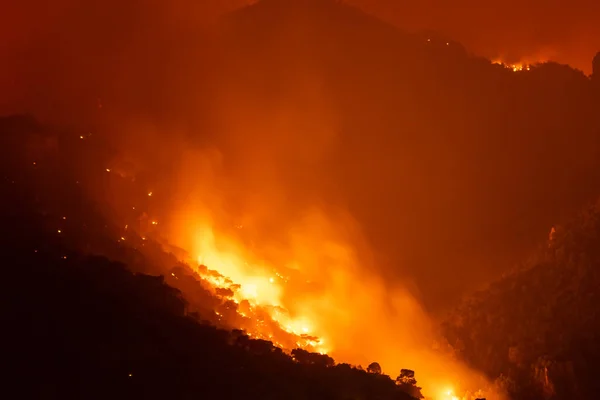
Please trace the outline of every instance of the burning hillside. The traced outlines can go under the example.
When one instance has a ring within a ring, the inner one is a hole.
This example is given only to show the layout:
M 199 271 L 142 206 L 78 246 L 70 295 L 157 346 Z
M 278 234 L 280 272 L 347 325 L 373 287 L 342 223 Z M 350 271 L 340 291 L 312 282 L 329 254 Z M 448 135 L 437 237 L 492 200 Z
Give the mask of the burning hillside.
M 452 347 L 438 334 L 434 317 L 528 250 L 536 232 L 594 192 L 591 184 L 599 179 L 596 93 L 584 73 L 554 63 L 532 68 L 527 63 L 498 66 L 472 56 L 459 44 L 443 38 L 412 36 L 339 1 L 265 1 L 227 15 L 215 26 L 192 27 L 172 23 L 178 19 L 150 6 L 140 16 L 130 2 L 115 10 L 96 3 L 82 17 L 76 11 L 65 16 L 72 29 L 60 29 L 26 53 L 35 61 L 51 53 L 48 69 L 29 61 L 9 109 L 31 110 L 64 129 L 41 127 L 31 120 L 7 119 L 8 126 L 5 189 L 18 182 L 45 225 L 43 256 L 80 266 L 81 254 L 98 254 L 123 263 L 134 273 L 155 275 L 138 279 L 122 273 L 123 287 L 155 293 L 178 316 L 232 331 L 215 335 L 258 356 L 270 355 L 289 372 L 299 364 L 318 365 L 324 375 L 340 370 L 383 385 L 384 391 L 421 393 L 435 400 L 472 399 L 485 389 L 488 399 L 498 399 L 485 376 L 463 364 Z M 142 356 L 152 356 L 153 331 L 163 332 L 160 321 L 152 320 Z M 218 370 L 244 375 L 235 362 L 226 362 Z M 254 363 L 248 375 L 270 370 Z M 175 341 L 170 331 L 155 341 Z M 368 371 L 335 363 L 332 358 Z M 20 59 L 10 69 L 21 70 Z M 362 397 L 347 393 L 340 398 Z
M 195 291 L 193 284 L 198 282 L 219 300 L 213 307 L 211 321 L 217 325 L 244 330 L 253 338 L 268 340 L 287 351 L 299 348 L 329 355 L 339 360 L 365 366 L 375 360 L 380 363 L 384 371 L 393 374 L 407 365 L 417 371 L 426 396 L 436 400 L 446 400 L 448 391 L 461 394 L 458 398 L 469 399 L 471 395 L 487 385 L 484 378 L 468 370 L 441 349 L 433 350 L 436 339 L 431 322 L 414 297 L 405 288 L 387 286 L 371 266 L 374 261 L 355 221 L 346 213 L 338 210 L 314 207 L 296 214 L 293 219 L 265 229 L 259 216 L 265 213 L 265 207 L 281 207 L 270 198 L 265 198 L 263 207 L 246 209 L 244 213 L 226 212 L 224 205 L 231 204 L 227 191 L 229 177 L 224 173 L 220 159 L 213 151 L 201 152 L 186 150 L 177 177 L 165 176 L 171 183 L 171 193 L 167 194 L 155 189 L 162 186 L 159 181 L 137 188 L 140 198 L 146 196 L 147 208 L 143 215 L 151 223 L 141 235 L 155 238 L 168 248 L 174 246 L 184 250 L 177 253 L 182 266 L 169 272 L 168 282 L 187 294 Z M 117 208 L 139 210 L 126 195 L 115 202 L 119 192 L 110 196 Z M 111 179 L 122 183 L 124 178 L 116 173 Z M 171 209 L 161 209 L 165 203 L 171 203 Z M 191 175 L 195 186 L 189 185 Z M 137 186 L 135 178 L 131 185 Z
M 212 210 L 193 195 L 177 211 L 157 212 L 170 198 L 160 191 L 161 182 L 143 178 L 144 173 L 129 174 L 122 172 L 124 163 L 107 151 L 101 135 L 56 134 L 29 127 L 25 131 L 38 131 L 15 148 L 16 160 L 8 161 L 7 177 L 20 176 L 20 184 L 29 183 L 55 241 L 71 248 L 60 255 L 63 262 L 76 257 L 74 251 L 81 249 L 125 262 L 135 271 L 164 275 L 166 283 L 181 290 L 188 304 L 188 313 L 223 328 L 244 330 L 252 338 L 265 340 L 299 357 L 298 349 L 326 354 L 340 361 L 365 366 L 374 361 L 379 362 L 385 372 L 396 373 L 404 367 L 414 368 L 427 398 L 445 400 L 465 391 L 465 399 L 471 399 L 467 389 L 483 388 L 485 381 L 445 355 L 430 349 L 434 338 L 428 319 L 416 301 L 404 290 L 387 288 L 375 274 L 368 273 L 361 263 L 367 260 L 357 227 L 347 215 L 314 209 L 307 212 L 279 239 L 262 238 L 248 218 L 227 228 L 217 219 L 221 212 Z M 77 197 L 70 190 L 80 191 L 77 196 L 95 196 L 95 205 L 82 198 L 77 208 L 70 207 L 61 199 Z M 209 181 L 195 170 L 203 191 L 210 188 Z M 52 190 L 46 185 L 51 176 L 58 190 Z M 109 224 L 94 211 L 95 207 L 111 220 Z M 196 153 L 193 159 L 206 163 L 206 158 Z M 218 193 L 214 183 L 209 193 Z M 257 239 L 265 240 L 260 246 L 255 243 Z

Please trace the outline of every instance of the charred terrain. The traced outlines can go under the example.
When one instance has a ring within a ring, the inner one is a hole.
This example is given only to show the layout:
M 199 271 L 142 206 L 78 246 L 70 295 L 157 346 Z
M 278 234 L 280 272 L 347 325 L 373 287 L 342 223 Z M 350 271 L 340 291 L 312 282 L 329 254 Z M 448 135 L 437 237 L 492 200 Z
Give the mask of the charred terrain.
M 565 400 L 593 398 L 598 394 L 600 274 L 600 53 L 594 59 L 592 76 L 556 62 L 508 66 L 471 55 L 462 45 L 435 33 L 409 34 L 337 1 L 263 0 L 225 15 L 212 29 L 172 28 L 159 12 L 142 14 L 135 33 L 125 15 L 136 15 L 134 5 L 114 14 L 97 5 L 67 24 L 82 33 L 78 41 L 57 32 L 38 47 L 29 47 L 15 65 L 45 65 L 46 69 L 24 68 L 20 79 L 31 79 L 9 110 L 20 112 L 0 118 L 2 249 L 5 265 L 7 357 L 14 389 L 23 398 L 52 398 L 395 399 L 472 400 L 476 398 Z M 111 36 L 103 37 L 103 24 L 111 24 Z

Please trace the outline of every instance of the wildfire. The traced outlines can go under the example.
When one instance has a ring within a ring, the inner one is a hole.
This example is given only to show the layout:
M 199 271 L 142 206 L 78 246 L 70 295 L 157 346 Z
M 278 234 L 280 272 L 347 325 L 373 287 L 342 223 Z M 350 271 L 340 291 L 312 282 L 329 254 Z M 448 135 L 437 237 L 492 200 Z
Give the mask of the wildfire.
M 329 355 L 339 361 L 365 366 L 376 360 L 393 379 L 401 368 L 408 367 L 417 371 L 418 382 L 427 398 L 434 400 L 472 400 L 447 386 L 460 380 L 470 387 L 481 387 L 479 377 L 456 362 L 431 351 L 432 333 L 429 319 L 415 298 L 400 288 L 387 288 L 380 276 L 369 269 L 370 258 L 362 253 L 363 242 L 350 217 L 315 209 L 293 221 L 286 221 L 281 231 L 255 235 L 252 230 L 254 222 L 236 221 L 220 216 L 220 208 L 207 204 L 217 190 L 203 186 L 199 202 L 189 201 L 190 195 L 173 207 L 169 215 L 145 215 L 143 224 L 149 223 L 151 231 L 139 232 L 142 242 L 158 236 L 166 238 L 165 242 L 185 250 L 180 260 L 188 264 L 211 292 L 223 301 L 213 310 L 215 323 L 243 330 L 252 338 L 267 340 L 287 352 L 297 348 Z M 134 226 L 126 225 L 125 233 L 114 238 L 121 241 L 135 242 L 130 232 L 135 230 Z M 185 278 L 173 271 L 168 278 L 185 285 Z M 154 192 L 145 187 L 141 193 L 152 198 L 159 192 L 155 185 Z M 127 200 L 126 209 L 135 211 L 137 207 Z M 193 169 L 193 183 L 197 184 L 197 169 Z M 250 241 L 261 243 L 258 249 Z M 286 236 L 280 241 L 275 239 L 279 235 Z
M 287 350 L 298 347 L 321 353 L 326 353 L 330 350 L 324 347 L 324 339 L 317 336 L 314 322 L 308 317 L 300 315 L 293 315 L 283 306 L 282 297 L 284 287 L 288 282 L 282 278 L 282 274 L 267 267 L 259 265 L 252 265 L 245 261 L 233 247 L 231 243 L 222 245 L 225 249 L 219 247 L 212 229 L 204 228 L 198 234 L 197 250 L 199 254 L 197 261 L 199 266 L 209 266 L 213 269 L 198 268 L 197 273 L 215 288 L 229 290 L 232 294 L 231 299 L 239 305 L 244 304 L 238 312 L 241 316 L 255 320 L 260 320 L 259 315 L 266 313 L 273 322 L 277 324 L 280 329 L 296 337 L 296 341 L 290 346 L 280 346 Z M 277 338 L 269 324 L 257 323 L 247 333 L 257 338 L 272 340 L 277 343 Z
M 412 335 L 427 337 L 420 315 L 396 315 L 404 320 L 410 317 L 410 324 L 406 324 L 387 313 L 384 304 L 391 295 L 370 278 L 361 278 L 356 272 L 352 249 L 331 239 L 319 237 L 330 228 L 320 218 L 307 224 L 311 230 L 298 229 L 296 240 L 302 242 L 282 251 L 293 260 L 277 258 L 278 269 L 270 262 L 257 260 L 238 239 L 214 228 L 212 223 L 197 223 L 188 230 L 195 238 L 194 243 L 189 246 L 190 252 L 197 255 L 189 264 L 196 265 L 195 272 L 213 288 L 215 295 L 234 302 L 239 319 L 233 323 L 253 338 L 267 340 L 287 352 L 297 348 L 330 355 L 341 362 L 366 365 L 371 361 L 378 361 L 394 376 L 403 364 L 422 372 L 418 380 L 428 400 L 471 400 L 476 399 L 448 385 L 458 379 L 463 373 L 459 366 L 421 349 L 422 344 L 416 341 L 408 346 L 420 347 L 412 354 L 406 352 L 406 346 L 400 341 L 410 341 Z M 401 298 L 393 306 L 401 308 L 400 313 L 419 313 L 417 304 L 408 298 Z M 217 321 L 231 323 L 231 309 L 217 309 L 215 313 Z M 310 293 L 302 293 L 303 288 L 326 283 L 322 291 L 307 289 Z M 465 379 L 474 387 L 479 387 L 479 381 Z M 399 352 L 394 346 L 403 346 Z
M 494 64 L 503 66 L 505 68 L 512 70 L 513 72 L 524 71 L 530 71 L 532 67 L 532 64 L 527 63 L 523 62 L 517 63 L 506 63 L 500 60 L 495 60 L 491 62 Z
M 443 392 L 442 399 L 445 400 L 460 400 L 460 398 L 456 395 L 455 394 L 453 389 L 447 389 Z

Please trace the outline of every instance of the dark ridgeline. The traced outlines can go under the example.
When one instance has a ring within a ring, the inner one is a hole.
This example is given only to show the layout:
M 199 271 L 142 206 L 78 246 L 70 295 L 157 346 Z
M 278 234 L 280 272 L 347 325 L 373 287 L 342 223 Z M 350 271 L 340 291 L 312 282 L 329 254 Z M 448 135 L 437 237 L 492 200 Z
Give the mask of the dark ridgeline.
M 133 232 L 124 234 L 119 224 L 113 224 L 119 214 L 89 196 L 94 185 L 97 190 L 105 190 L 110 179 L 102 166 L 113 156 L 110 147 L 102 146 L 102 137 L 81 137 L 77 133 L 42 127 L 29 117 L 13 116 L 0 119 L 1 170 L 0 189 L 0 232 L 3 262 L 3 362 L 6 367 L 4 392 L 20 398 L 71 399 L 186 399 L 199 398 L 222 399 L 387 399 L 410 400 L 421 394 L 416 385 L 399 385 L 379 370 L 366 370 L 345 364 L 335 364 L 331 357 L 298 349 L 288 355 L 268 341 L 251 339 L 242 331 L 214 327 L 215 311 L 228 305 L 213 295 L 202 282 L 151 238 L 143 240 Z M 178 285 L 185 290 L 185 295 L 169 284 Z

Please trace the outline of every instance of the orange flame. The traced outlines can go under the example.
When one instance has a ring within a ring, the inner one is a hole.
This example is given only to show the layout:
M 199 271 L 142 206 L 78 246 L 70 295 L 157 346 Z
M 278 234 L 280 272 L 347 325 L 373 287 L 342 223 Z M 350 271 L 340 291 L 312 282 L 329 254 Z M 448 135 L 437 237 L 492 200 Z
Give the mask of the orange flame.
M 485 381 L 458 363 L 433 351 L 429 346 L 434 339 L 430 322 L 416 300 L 402 289 L 389 289 L 377 275 L 365 274 L 361 268 L 357 249 L 348 242 L 353 235 L 339 234 L 338 229 L 353 230 L 343 218 L 333 219 L 317 210 L 310 213 L 287 232 L 288 241 L 271 262 L 261 261 L 233 236 L 215 229 L 210 220 L 199 217 L 191 224 L 187 211 L 187 230 L 194 238 L 188 247 L 197 257 L 198 264 L 211 269 L 197 268 L 198 274 L 216 288 L 232 289 L 234 301 L 240 306 L 238 312 L 244 317 L 256 320 L 264 312 L 284 331 L 297 337 L 294 343 L 285 342 L 269 324 L 256 323 L 245 328 L 251 337 L 266 339 L 287 350 L 297 347 L 331 355 L 339 361 L 365 365 L 372 361 L 379 361 L 384 369 L 393 375 L 403 367 L 414 368 L 425 393 L 435 400 L 462 400 L 449 389 L 449 383 L 461 380 L 479 388 Z
M 263 197 L 248 195 L 244 208 L 231 206 L 239 203 L 239 191 L 231 189 L 232 183 L 220 171 L 221 153 L 213 152 L 183 156 L 180 181 L 182 195 L 174 195 L 169 208 L 172 212 L 150 222 L 174 245 L 187 251 L 191 256 L 186 260 L 206 282 L 210 282 L 215 294 L 237 303 L 238 327 L 253 337 L 268 340 L 288 351 L 296 347 L 328 354 L 339 361 L 364 366 L 376 360 L 393 379 L 403 367 L 416 370 L 418 384 L 425 395 L 434 400 L 448 400 L 448 387 L 456 388 L 451 393 L 462 393 L 462 388 L 481 389 L 489 384 L 483 377 L 448 356 L 433 349 L 433 344 L 437 339 L 432 321 L 417 300 L 403 287 L 386 282 L 377 272 L 377 264 L 355 220 L 341 209 L 305 208 L 303 213 L 287 216 L 278 202 L 276 189 L 263 191 Z M 274 214 L 278 214 L 278 226 L 263 222 Z M 231 310 L 219 309 L 217 316 L 224 319 Z

